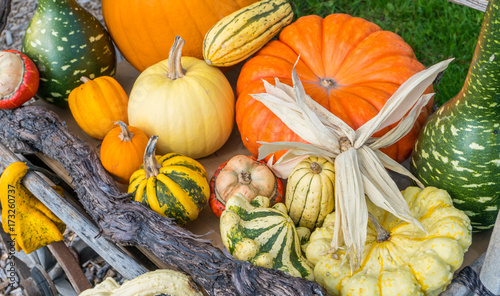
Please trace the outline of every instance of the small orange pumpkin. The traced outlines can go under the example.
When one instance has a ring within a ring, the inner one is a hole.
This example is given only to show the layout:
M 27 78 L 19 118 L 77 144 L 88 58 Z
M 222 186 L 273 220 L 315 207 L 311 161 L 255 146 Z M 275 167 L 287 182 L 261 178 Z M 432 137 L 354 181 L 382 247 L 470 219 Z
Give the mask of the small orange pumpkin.
M 118 183 L 127 184 L 133 172 L 139 169 L 143 161 L 143 156 L 148 142 L 148 138 L 144 132 L 137 127 L 127 126 L 124 122 L 118 121 L 118 126 L 114 128 L 105 136 L 101 146 L 100 154 L 101 156 L 101 161 L 105 169 L 115 178 Z
M 80 80 L 85 83 L 72 90 L 68 98 L 69 107 L 74 118 L 79 126 L 85 133 L 94 138 L 102 140 L 113 127 L 115 122 L 120 121 L 128 124 L 128 96 L 122 87 L 113 77 L 107 76 L 102 76 L 91 80 L 84 76 Z

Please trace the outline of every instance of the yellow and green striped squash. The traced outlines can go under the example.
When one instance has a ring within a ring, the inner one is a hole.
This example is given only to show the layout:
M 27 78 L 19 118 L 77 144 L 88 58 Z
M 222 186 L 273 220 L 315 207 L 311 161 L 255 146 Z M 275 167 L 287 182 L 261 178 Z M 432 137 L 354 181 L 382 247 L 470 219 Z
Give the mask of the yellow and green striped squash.
M 276 35 L 279 33 L 282 28 L 291 23 L 293 16 L 293 12 L 290 3 L 286 0 L 262 0 L 241 9 L 225 17 L 217 23 L 206 33 L 203 44 L 203 55 L 206 62 L 210 65 L 220 67 L 226 67 L 234 65 L 246 59 L 257 51 Z
M 250 262 L 254 265 L 283 271 L 293 276 L 314 280 L 313 269 L 303 254 L 301 245 L 307 242 L 311 231 L 304 227 L 295 227 L 293 222 L 287 214 L 286 208 L 283 203 L 277 203 L 269 209 L 269 197 L 258 196 L 250 202 L 239 192 L 228 199 L 225 209 L 220 218 L 220 231 L 223 244 L 235 259 Z
M 288 213 L 296 225 L 311 229 L 321 226 L 326 216 L 334 210 L 334 195 L 335 173 L 334 165 L 330 162 L 323 158 L 315 157 L 308 157 L 295 166 L 290 175 L 287 182 L 286 195 L 286 205 Z
M 133 199 L 149 207 L 156 212 L 166 217 L 173 218 L 177 224 L 183 226 L 196 219 L 199 213 L 208 202 L 210 191 L 206 171 L 202 165 L 194 159 L 175 153 L 170 153 L 163 156 L 155 156 L 155 147 L 158 136 L 152 136 L 145 151 L 144 162 L 140 169 L 134 172 L 130 179 L 128 190 L 129 193 L 135 193 Z

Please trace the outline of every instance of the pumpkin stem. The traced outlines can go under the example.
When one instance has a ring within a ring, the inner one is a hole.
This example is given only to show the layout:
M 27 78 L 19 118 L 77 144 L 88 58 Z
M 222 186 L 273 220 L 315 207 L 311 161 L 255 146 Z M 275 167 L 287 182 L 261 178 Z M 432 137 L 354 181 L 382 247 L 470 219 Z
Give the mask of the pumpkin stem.
M 174 43 L 171 48 L 169 53 L 168 64 L 168 68 L 167 75 L 170 79 L 174 80 L 178 78 L 181 78 L 185 76 L 185 72 L 183 68 L 181 63 L 182 51 L 183 46 L 185 42 L 180 36 L 176 36 Z
M 373 224 L 375 227 L 377 234 L 377 242 L 380 243 L 387 241 L 391 238 L 390 233 L 385 229 L 383 227 L 379 222 L 372 214 L 368 212 L 369 218 L 369 219 Z
M 91 80 L 87 77 L 83 76 L 81 78 L 80 76 L 80 81 L 84 83 L 86 83 Z
M 159 173 L 159 168 L 161 168 L 161 166 L 157 160 L 155 154 L 155 149 L 158 138 L 158 136 L 157 135 L 153 135 L 149 140 L 145 150 L 144 158 L 143 160 L 145 173 L 147 178 L 156 177 Z
M 321 173 L 322 171 L 322 167 L 316 162 L 312 162 L 310 166 L 310 169 L 312 173 L 317 174 Z
M 119 136 L 119 137 L 122 142 L 125 141 L 131 141 L 132 138 L 134 134 L 131 132 L 130 131 L 125 123 L 121 121 L 118 121 L 114 123 L 119 125 L 121 129 L 121 133 Z
M 249 172 L 245 171 L 238 176 L 238 182 L 242 184 L 246 185 L 250 184 L 252 180 L 251 178 L 251 174 Z
M 335 87 L 336 84 L 334 80 L 329 78 L 326 78 L 321 80 L 321 84 L 322 86 L 327 88 L 331 88 Z
M 348 138 L 344 136 L 339 139 L 340 149 L 341 152 L 344 152 L 348 150 L 352 147 L 352 144 Z

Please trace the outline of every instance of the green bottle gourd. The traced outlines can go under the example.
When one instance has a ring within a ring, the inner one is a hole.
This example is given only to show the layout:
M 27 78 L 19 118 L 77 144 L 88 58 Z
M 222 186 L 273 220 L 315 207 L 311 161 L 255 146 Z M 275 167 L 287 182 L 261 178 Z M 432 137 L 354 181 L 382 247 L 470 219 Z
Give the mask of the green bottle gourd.
M 494 226 L 500 204 L 500 144 L 499 140 L 500 118 L 500 42 L 500 0 L 490 0 L 484 19 L 472 62 L 464 85 L 459 94 L 439 108 L 429 119 L 418 138 L 411 158 L 411 171 L 427 186 L 433 186 L 447 190 L 452 197 L 455 206 L 465 212 L 470 218 L 475 231 L 482 231 Z
M 79 79 L 83 76 L 92 79 L 103 75 L 111 76 L 115 74 L 116 68 L 116 52 L 109 34 L 102 24 L 90 13 L 78 5 L 75 0 L 39 0 L 37 9 L 27 29 L 23 40 L 22 51 L 35 62 L 40 74 L 40 84 L 36 97 L 41 98 L 51 103 L 64 107 L 68 106 L 67 99 L 70 92 L 82 83 Z

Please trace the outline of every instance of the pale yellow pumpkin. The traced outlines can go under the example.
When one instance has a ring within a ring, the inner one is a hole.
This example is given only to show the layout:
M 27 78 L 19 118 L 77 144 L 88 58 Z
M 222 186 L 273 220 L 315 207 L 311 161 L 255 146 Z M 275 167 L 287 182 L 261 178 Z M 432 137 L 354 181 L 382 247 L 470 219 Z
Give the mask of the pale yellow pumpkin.
M 234 115 L 234 96 L 233 91 L 227 79 L 219 69 L 209 66 L 202 60 L 191 57 L 180 57 L 184 41 L 178 36 L 172 48 L 168 59 L 151 66 L 141 73 L 134 84 L 130 94 L 128 110 L 130 124 L 141 129 L 149 136 L 159 135 L 157 150 L 159 154 L 174 152 L 193 158 L 199 158 L 212 154 L 222 146 L 228 139 L 233 127 Z

